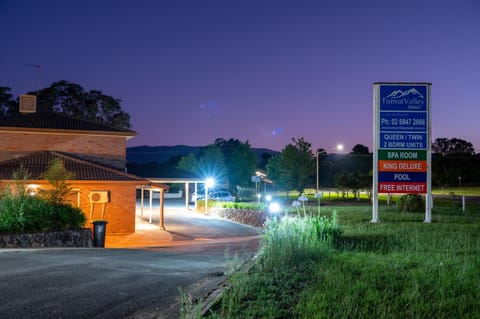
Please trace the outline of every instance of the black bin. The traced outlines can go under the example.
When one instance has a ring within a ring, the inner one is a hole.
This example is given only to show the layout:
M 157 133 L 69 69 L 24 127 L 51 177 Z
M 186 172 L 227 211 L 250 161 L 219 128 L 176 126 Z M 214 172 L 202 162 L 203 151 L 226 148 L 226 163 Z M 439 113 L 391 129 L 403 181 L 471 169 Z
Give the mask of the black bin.
M 106 227 L 107 221 L 99 220 L 95 221 L 93 221 L 94 228 L 94 232 L 93 241 L 94 247 L 98 247 L 103 248 L 105 247 L 105 239 Z

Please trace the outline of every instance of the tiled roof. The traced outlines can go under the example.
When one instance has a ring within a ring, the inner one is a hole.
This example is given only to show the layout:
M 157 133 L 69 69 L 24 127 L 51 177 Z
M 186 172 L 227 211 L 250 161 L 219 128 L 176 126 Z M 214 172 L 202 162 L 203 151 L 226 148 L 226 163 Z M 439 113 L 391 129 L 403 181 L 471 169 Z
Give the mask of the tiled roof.
M 80 131 L 86 131 L 111 132 L 116 134 L 120 133 L 124 133 L 128 136 L 137 134 L 130 130 L 116 128 L 99 123 L 76 118 L 61 113 L 49 112 L 37 112 L 35 113 L 22 114 L 12 117 L 0 118 L 0 127 L 22 128 L 43 129 L 69 130 Z
M 43 180 L 42 176 L 47 170 L 52 160 L 57 159 L 62 160 L 66 169 L 75 175 L 74 180 L 105 181 L 137 181 L 140 183 L 148 183 L 148 180 L 139 177 L 134 175 L 125 173 L 122 171 L 105 166 L 89 161 L 79 159 L 69 154 L 51 151 L 41 151 L 32 153 L 23 157 L 0 162 L 0 179 L 11 180 L 13 171 L 18 171 L 22 164 L 27 170 L 29 175 L 29 179 L 34 180 Z

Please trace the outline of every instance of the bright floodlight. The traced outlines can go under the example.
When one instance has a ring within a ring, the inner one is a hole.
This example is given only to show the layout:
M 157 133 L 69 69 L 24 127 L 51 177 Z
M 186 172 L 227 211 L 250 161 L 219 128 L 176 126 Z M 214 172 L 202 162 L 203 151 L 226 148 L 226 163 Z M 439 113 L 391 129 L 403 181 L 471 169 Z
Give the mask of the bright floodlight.
M 266 198 L 266 201 L 270 202 L 272 200 L 272 196 L 268 194 L 268 196 L 267 194 L 265 200 Z
M 269 211 L 272 213 L 276 213 L 280 212 L 281 208 L 280 204 L 276 202 L 273 202 L 269 204 Z
M 215 182 L 213 178 L 207 178 L 205 182 L 206 186 L 209 187 L 209 188 L 214 186 Z

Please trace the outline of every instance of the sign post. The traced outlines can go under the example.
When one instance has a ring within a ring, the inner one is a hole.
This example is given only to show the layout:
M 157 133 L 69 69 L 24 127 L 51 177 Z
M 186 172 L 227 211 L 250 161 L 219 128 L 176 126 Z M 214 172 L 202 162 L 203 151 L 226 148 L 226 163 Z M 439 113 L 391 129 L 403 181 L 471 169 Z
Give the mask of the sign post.
M 373 142 L 374 146 L 373 167 L 374 171 L 373 178 L 373 200 L 372 223 L 379 222 L 378 213 L 378 193 L 426 194 L 426 208 L 425 223 L 431 223 L 431 119 L 430 115 L 431 101 L 431 83 L 383 83 L 374 83 L 373 92 L 374 129 Z

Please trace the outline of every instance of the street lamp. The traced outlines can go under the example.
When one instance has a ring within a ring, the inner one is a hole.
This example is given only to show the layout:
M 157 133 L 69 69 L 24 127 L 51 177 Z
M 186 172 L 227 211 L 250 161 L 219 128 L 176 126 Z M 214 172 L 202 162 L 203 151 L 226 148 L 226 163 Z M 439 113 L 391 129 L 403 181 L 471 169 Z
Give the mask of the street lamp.
M 205 181 L 205 213 L 209 212 L 208 211 L 208 188 L 214 186 L 215 182 L 213 178 L 207 178 Z

